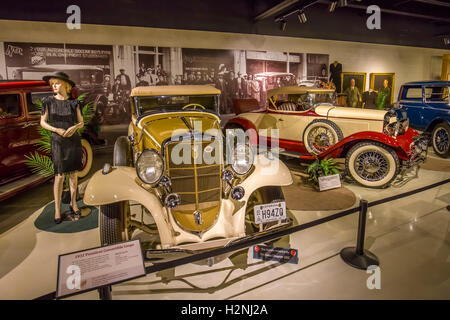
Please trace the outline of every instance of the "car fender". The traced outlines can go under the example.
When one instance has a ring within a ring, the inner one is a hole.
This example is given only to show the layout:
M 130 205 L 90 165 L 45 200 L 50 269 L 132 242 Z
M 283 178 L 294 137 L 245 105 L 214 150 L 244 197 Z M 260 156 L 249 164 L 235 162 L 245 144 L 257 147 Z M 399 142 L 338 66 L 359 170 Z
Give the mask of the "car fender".
M 111 172 L 107 174 L 103 174 L 101 170 L 98 171 L 92 176 L 87 185 L 84 196 L 83 201 L 86 205 L 96 206 L 109 204 L 129 200 L 138 202 L 148 209 L 157 225 L 161 241 L 163 248 L 168 247 L 175 244 L 175 240 L 172 229 L 168 222 L 168 215 L 166 210 L 162 205 L 158 197 L 151 191 L 146 190 L 138 185 L 136 181 L 137 176 L 135 168 L 129 167 L 113 167 Z
M 426 127 L 425 132 L 429 132 L 431 133 L 436 125 L 443 122 L 446 122 L 450 124 L 450 121 L 442 118 L 435 118 L 437 119 L 433 119 L 433 121 Z
M 244 131 L 251 130 L 250 133 L 250 139 L 251 145 L 257 145 L 258 143 L 258 132 L 254 123 L 251 121 L 243 117 L 243 115 L 238 116 L 240 117 L 236 117 L 228 121 L 225 127 L 226 127 L 230 124 L 234 124 L 238 125 L 244 129 Z
M 407 132 L 403 135 L 400 135 L 396 138 L 395 138 L 383 133 L 370 131 L 359 132 L 346 137 L 330 148 L 317 156 L 320 160 L 327 157 L 333 157 L 337 158 L 345 156 L 350 147 L 357 143 L 361 141 L 374 141 L 379 142 L 390 147 L 394 149 L 401 160 L 405 160 L 408 158 L 407 154 L 410 148 L 409 147 L 415 135 L 418 135 L 418 132 L 411 128 L 408 128 Z
M 292 175 L 286 165 L 276 157 L 271 160 L 261 153 L 255 157 L 254 171 L 244 180 L 239 185 L 245 189 L 245 195 L 241 200 L 246 204 L 251 194 L 256 190 L 262 187 L 269 186 L 287 186 L 293 183 Z M 236 234 L 245 234 L 244 225 L 245 227 L 245 221 L 246 205 L 240 208 L 233 216 L 233 224 Z

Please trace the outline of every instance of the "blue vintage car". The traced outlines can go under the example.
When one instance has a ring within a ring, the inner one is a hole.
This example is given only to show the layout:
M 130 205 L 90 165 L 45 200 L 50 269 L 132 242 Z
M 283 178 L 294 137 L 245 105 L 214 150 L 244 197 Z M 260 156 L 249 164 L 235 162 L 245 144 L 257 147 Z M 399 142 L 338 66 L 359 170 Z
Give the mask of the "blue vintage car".
M 418 130 L 430 133 L 431 137 L 430 141 L 436 154 L 439 156 L 447 158 L 450 153 L 450 104 L 449 93 L 450 81 L 429 81 L 425 82 L 412 82 L 402 85 L 399 93 L 398 102 L 400 109 L 406 112 L 410 122 L 410 126 Z

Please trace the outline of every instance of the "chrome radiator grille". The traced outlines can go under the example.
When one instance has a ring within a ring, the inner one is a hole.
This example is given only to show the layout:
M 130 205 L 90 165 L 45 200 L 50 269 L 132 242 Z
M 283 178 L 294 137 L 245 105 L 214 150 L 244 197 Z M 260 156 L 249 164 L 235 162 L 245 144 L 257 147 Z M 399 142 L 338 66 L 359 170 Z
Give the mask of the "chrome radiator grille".
M 202 230 L 212 225 L 219 210 L 220 203 L 222 192 L 222 187 L 221 172 L 222 168 L 221 161 L 221 150 L 216 150 L 213 146 L 213 141 L 204 141 L 185 140 L 169 142 L 165 147 L 165 158 L 167 173 L 171 180 L 172 184 L 172 191 L 180 196 L 181 200 L 181 205 L 171 210 L 180 225 L 187 229 L 195 231 Z M 209 218 L 205 217 L 203 225 L 194 225 L 193 212 L 200 211 L 204 215 L 209 215 Z M 215 159 L 216 152 L 219 152 L 218 157 L 219 161 L 215 161 L 211 164 L 206 163 L 204 155 L 208 153 L 211 158 Z M 178 157 L 184 160 L 180 163 L 175 161 Z M 182 154 L 189 150 L 188 155 Z

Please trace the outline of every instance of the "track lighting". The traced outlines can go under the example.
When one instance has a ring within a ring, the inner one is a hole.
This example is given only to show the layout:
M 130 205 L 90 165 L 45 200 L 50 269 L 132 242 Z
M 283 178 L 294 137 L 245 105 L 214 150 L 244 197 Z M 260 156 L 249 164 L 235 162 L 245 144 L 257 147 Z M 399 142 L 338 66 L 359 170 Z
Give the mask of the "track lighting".
M 338 1 L 332 1 L 329 5 L 329 11 L 330 13 L 335 11 L 336 7 L 338 3 Z
M 447 36 L 443 37 L 444 46 L 445 45 L 447 46 L 450 45 L 450 36 Z
M 287 23 L 286 20 L 285 21 L 284 19 L 280 21 L 280 29 L 281 31 L 285 31 Z
M 300 10 L 297 14 L 298 19 L 300 23 L 305 23 L 307 22 L 307 18 L 306 15 L 303 10 L 301 12 Z

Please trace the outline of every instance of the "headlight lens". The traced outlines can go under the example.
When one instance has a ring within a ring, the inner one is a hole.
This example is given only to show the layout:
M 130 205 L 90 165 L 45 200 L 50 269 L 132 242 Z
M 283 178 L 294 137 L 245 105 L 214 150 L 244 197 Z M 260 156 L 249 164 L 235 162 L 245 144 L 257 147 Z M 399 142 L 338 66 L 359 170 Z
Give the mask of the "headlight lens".
M 409 120 L 407 117 L 406 119 L 400 120 L 399 123 L 400 127 L 399 130 L 399 134 L 405 134 L 409 127 Z
M 248 173 L 252 167 L 253 163 L 254 157 L 253 153 L 250 147 L 246 144 L 244 145 L 239 145 L 235 148 L 232 160 L 232 168 L 235 173 L 239 175 L 244 175 Z
M 384 130 L 386 134 L 390 135 L 388 136 L 393 136 L 393 137 L 397 136 L 398 132 L 398 122 L 394 122 L 387 125 L 386 126 Z
M 164 169 L 163 161 L 161 157 L 157 151 L 152 149 L 145 149 L 142 153 L 137 160 L 136 165 L 137 174 L 141 180 L 148 184 L 153 184 L 159 181 L 162 176 Z

